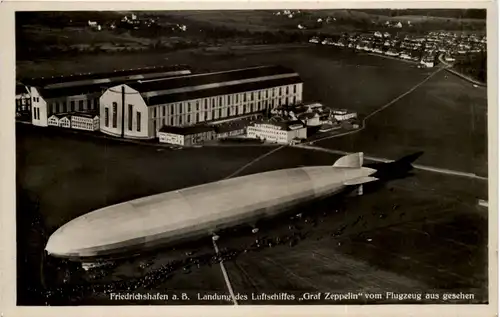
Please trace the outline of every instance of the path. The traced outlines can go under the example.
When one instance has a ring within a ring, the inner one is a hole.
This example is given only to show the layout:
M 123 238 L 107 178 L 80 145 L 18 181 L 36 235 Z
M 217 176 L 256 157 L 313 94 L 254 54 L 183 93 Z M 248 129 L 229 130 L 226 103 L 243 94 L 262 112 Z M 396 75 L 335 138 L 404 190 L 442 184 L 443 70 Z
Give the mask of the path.
M 232 285 L 229 279 L 226 268 L 225 267 L 222 260 L 219 262 L 221 269 L 222 273 L 227 286 L 228 290 L 230 294 L 234 305 L 238 305 L 238 303 L 236 300 L 236 298 L 233 290 Z M 215 240 L 213 240 L 213 244 L 216 254 L 219 254 L 219 250 Z

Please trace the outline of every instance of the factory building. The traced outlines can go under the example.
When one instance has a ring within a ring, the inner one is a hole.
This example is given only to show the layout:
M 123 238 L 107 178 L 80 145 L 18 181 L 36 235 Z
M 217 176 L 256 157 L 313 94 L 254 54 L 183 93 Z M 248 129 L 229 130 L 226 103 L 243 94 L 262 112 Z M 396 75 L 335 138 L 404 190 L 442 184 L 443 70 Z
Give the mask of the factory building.
M 82 74 L 71 76 L 43 78 L 23 80 L 23 83 L 28 87 L 31 98 L 32 112 L 32 124 L 39 126 L 48 126 L 48 120 L 53 114 L 69 112 L 90 112 L 99 110 L 99 99 L 104 91 L 108 88 L 115 85 L 143 80 L 185 75 L 191 73 L 190 69 L 186 66 L 180 65 L 164 66 L 125 70 L 103 73 Z
M 159 131 L 159 139 L 160 143 L 164 143 L 183 146 L 189 146 L 202 143 L 209 140 L 214 140 L 216 137 L 215 132 L 213 127 L 202 125 L 196 126 L 180 127 L 170 126 L 166 126 L 162 127 Z
M 344 109 L 335 109 L 331 111 L 333 118 L 337 121 L 345 121 L 358 118 L 357 117 L 357 113 Z
M 307 139 L 307 129 L 301 121 L 287 121 L 279 122 L 272 120 L 268 120 L 270 121 L 257 122 L 247 127 L 247 136 L 250 138 L 254 138 L 261 139 L 266 141 L 279 143 L 282 144 L 290 144 L 295 139 Z
M 100 122 L 99 117 L 97 114 L 87 113 L 79 113 L 75 114 L 71 114 L 71 128 L 75 129 L 91 131 L 95 131 L 99 130 Z
M 233 137 L 245 134 L 246 128 L 248 122 L 244 120 L 237 120 L 239 121 L 227 122 L 215 125 L 207 125 L 201 124 L 193 126 L 178 127 L 170 126 L 165 126 L 160 129 L 158 134 L 160 143 L 164 143 L 185 146 L 189 146 L 202 143 L 213 140 Z
M 101 131 L 106 134 L 120 137 L 142 139 L 150 139 L 158 137 L 158 133 L 163 126 L 181 127 L 204 124 L 225 119 L 238 118 L 252 114 L 258 114 L 278 106 L 295 104 L 302 102 L 302 81 L 299 75 L 292 70 L 281 66 L 262 66 L 250 68 L 184 76 L 172 78 L 153 80 L 144 80 L 140 82 L 119 85 L 109 88 L 100 99 Z

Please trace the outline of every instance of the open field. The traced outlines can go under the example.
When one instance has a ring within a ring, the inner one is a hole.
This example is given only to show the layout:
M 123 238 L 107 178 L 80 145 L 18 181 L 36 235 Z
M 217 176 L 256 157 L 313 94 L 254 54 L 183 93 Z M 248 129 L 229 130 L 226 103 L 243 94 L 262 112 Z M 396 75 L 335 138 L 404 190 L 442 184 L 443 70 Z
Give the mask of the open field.
M 457 177 L 450 177 L 417 171 L 414 177 L 394 181 L 380 188 L 367 189 L 366 196 L 346 199 L 340 203 L 334 199 L 323 204 L 311 205 L 304 218 L 294 223 L 307 237 L 291 249 L 288 245 L 260 249 L 242 254 L 233 261 L 224 262 L 236 293 L 283 291 L 297 294 L 304 291 L 316 289 L 335 292 L 431 291 L 467 292 L 474 293 L 476 302 L 484 302 L 486 298 L 487 264 L 486 260 L 487 230 L 487 211 L 477 206 L 476 198 L 486 198 L 486 183 Z M 17 175 L 19 188 L 35 196 L 47 235 L 69 220 L 91 210 L 117 202 L 224 178 L 253 159 L 271 150 L 271 148 L 206 148 L 172 151 L 91 138 L 75 135 L 59 136 L 53 132 L 21 125 L 17 131 Z M 195 299 L 196 293 L 205 291 L 227 293 L 219 265 L 191 269 L 191 273 L 177 273 L 154 286 L 153 291 L 185 292 Z M 241 175 L 304 165 L 330 165 L 339 157 L 325 153 L 287 147 L 259 161 L 243 171 Z M 245 248 L 255 239 L 246 228 L 242 234 L 229 237 L 221 235 L 219 248 Z M 258 237 L 287 234 L 290 221 L 286 218 L 262 225 Z M 135 268 L 139 260 L 133 260 L 115 270 L 113 279 L 123 279 L 140 274 Z M 110 303 L 107 295 L 95 294 L 74 304 Z M 157 262 L 166 262 L 174 256 L 164 250 L 153 256 Z M 27 263 L 19 267 L 19 272 L 37 271 L 40 263 Z M 210 250 L 210 238 L 197 245 L 198 252 Z M 30 303 L 20 288 L 19 303 Z M 343 233 L 335 238 L 331 235 L 345 225 Z M 22 221 L 28 216 L 24 213 L 17 226 L 31 225 Z M 30 249 L 19 252 L 35 253 L 42 251 Z M 221 301 L 210 304 L 232 303 Z
M 407 22 L 409 19 L 414 26 L 418 26 L 420 31 L 425 30 L 421 25 L 430 24 L 435 28 L 460 30 L 464 24 L 479 29 L 485 29 L 485 19 L 466 19 L 454 17 L 439 17 L 432 14 L 391 16 L 391 12 L 385 15 L 375 11 L 342 9 L 327 10 L 301 10 L 298 14 L 295 9 L 292 19 L 285 15 L 272 15 L 280 10 L 257 10 L 253 11 L 243 10 L 233 10 L 229 12 L 221 11 L 195 11 L 165 11 L 160 14 L 169 19 L 183 19 L 180 21 L 211 25 L 217 27 L 223 27 L 236 30 L 263 31 L 290 30 L 297 30 L 297 24 L 309 26 L 305 32 L 323 32 L 329 34 L 339 34 L 344 31 L 357 31 L 383 28 L 384 22 L 393 20 Z M 318 17 L 324 20 L 328 17 L 335 18 L 331 23 L 317 23 Z M 405 32 L 414 30 L 405 28 Z
M 483 176 L 487 175 L 487 90 L 483 88 L 474 88 L 470 83 L 453 75 L 443 71 L 409 95 L 401 99 L 388 108 L 370 118 L 367 122 L 367 128 L 360 132 L 346 137 L 318 142 L 320 146 L 348 151 L 354 151 L 363 150 L 365 153 L 387 158 L 396 158 L 407 153 L 421 151 L 425 153 L 419 163 L 467 172 L 476 173 Z

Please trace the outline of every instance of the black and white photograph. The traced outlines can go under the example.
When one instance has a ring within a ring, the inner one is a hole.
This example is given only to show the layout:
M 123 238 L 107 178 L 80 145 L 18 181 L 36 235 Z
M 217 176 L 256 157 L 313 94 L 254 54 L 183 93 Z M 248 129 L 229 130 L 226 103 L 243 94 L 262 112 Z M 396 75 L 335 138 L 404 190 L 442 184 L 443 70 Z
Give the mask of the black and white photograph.
M 309 8 L 298 2 L 286 7 L 226 9 L 219 4 L 218 8 L 153 9 L 15 10 L 14 20 L 15 77 L 9 78 L 16 94 L 7 106 L 14 129 L 14 209 L 15 306 L 209 306 L 314 306 L 491 304 L 491 279 L 496 277 L 496 260 L 488 259 L 496 250 L 496 241 L 490 241 L 492 206 L 490 169 L 498 164 L 488 154 L 498 135 L 488 133 L 488 120 L 496 104 L 495 69 L 488 69 L 497 35 L 488 33 L 492 7 L 451 8 L 431 6 L 424 8 L 358 7 Z

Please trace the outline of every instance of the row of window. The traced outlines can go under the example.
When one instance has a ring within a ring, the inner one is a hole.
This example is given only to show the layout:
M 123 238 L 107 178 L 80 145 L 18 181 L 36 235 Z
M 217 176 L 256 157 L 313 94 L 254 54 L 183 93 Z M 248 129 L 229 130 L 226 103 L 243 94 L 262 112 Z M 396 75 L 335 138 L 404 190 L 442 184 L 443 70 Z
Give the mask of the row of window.
M 16 105 L 18 106 L 30 104 L 31 99 L 27 98 L 19 98 L 21 99 L 16 99 Z
M 73 116 L 71 120 L 74 122 L 80 122 L 89 123 L 95 121 L 93 120 L 97 121 L 97 119 L 88 118 L 84 118 L 75 116 L 74 118 Z
M 213 108 L 219 106 L 220 108 L 223 104 L 223 100 L 227 100 L 226 106 L 231 106 L 231 96 L 234 102 L 234 103 L 238 103 L 240 94 L 231 94 L 233 95 L 228 95 L 203 99 L 203 109 L 206 110 L 211 106 Z M 185 109 L 188 113 L 193 110 L 200 111 L 200 100 L 196 101 L 188 101 L 185 103 L 181 103 L 170 105 L 170 115 L 174 114 L 176 107 L 178 110 L 178 114 L 182 114 Z M 249 101 L 254 101 L 254 93 L 243 93 L 242 98 L 243 102 L 247 102 L 247 94 Z M 166 116 L 166 107 L 164 104 L 161 109 L 161 116 Z M 153 116 L 154 118 L 158 117 L 157 107 L 153 107 Z M 262 97 L 264 94 L 266 99 L 269 98 L 269 90 L 265 90 L 265 95 L 263 90 L 262 93 Z M 271 98 L 275 98 L 275 90 L 271 88 Z M 282 95 L 282 87 L 279 87 L 279 97 L 286 97 Z M 290 85 L 285 87 L 287 97 L 289 94 L 289 89 Z M 293 93 L 295 94 L 297 90 L 297 85 L 293 85 Z M 257 99 L 260 100 L 261 98 L 261 90 L 257 94 Z M 297 96 L 293 96 L 293 103 L 296 103 Z M 277 102 L 282 102 L 279 98 Z M 216 103 L 218 99 L 218 105 Z
M 177 116 L 172 116 L 168 118 L 162 118 L 163 125 L 166 125 L 168 123 L 172 126 L 177 125 L 190 124 L 199 123 L 199 122 L 211 120 L 223 118 L 225 116 L 229 116 L 238 115 L 238 107 L 234 107 L 236 108 L 229 108 L 227 114 L 223 113 L 222 109 L 218 109 L 218 111 L 212 110 L 211 113 L 211 117 L 209 117 L 209 112 L 196 113 L 192 116 L 188 114 L 184 116 L 181 115 Z M 252 105 L 248 111 L 244 111 L 247 109 L 243 108 L 242 114 L 252 113 L 254 110 Z M 255 111 L 262 110 L 258 108 Z M 157 121 L 154 121 L 155 126 Z M 233 112 L 230 110 L 232 109 L 235 111 Z M 184 118 L 187 120 L 184 122 Z
M 94 126 L 93 124 L 89 123 L 74 123 L 73 122 L 72 127 L 77 128 L 81 128 L 86 129 L 93 130 Z
M 23 111 L 30 111 L 31 109 L 32 108 L 28 105 L 24 105 L 20 106 L 19 105 L 16 107 L 16 111 L 20 112 Z
M 195 113 L 192 118 L 190 114 L 185 115 L 186 121 L 187 122 L 183 122 L 184 116 L 171 116 L 168 118 L 162 117 L 163 123 L 165 126 L 166 120 L 170 120 L 170 125 L 174 125 L 174 121 L 178 122 L 179 125 L 187 124 L 196 123 L 209 120 L 209 113 L 211 114 L 211 120 L 218 119 L 225 117 L 234 116 L 240 115 L 239 110 L 241 106 L 234 106 L 224 109 L 220 108 L 216 110 L 213 110 L 210 112 Z M 241 114 L 245 114 L 252 113 L 256 111 L 260 111 L 268 108 L 268 101 L 263 102 L 258 102 L 256 107 L 254 110 L 254 104 L 250 104 L 243 107 Z M 131 125 L 130 121 L 131 117 L 129 115 L 129 124 Z M 277 105 L 281 105 L 280 99 Z M 274 106 L 274 102 L 270 103 Z M 178 118 L 177 120 L 174 118 Z
M 80 111 L 92 109 L 97 109 L 99 106 L 99 99 L 97 98 L 95 99 L 87 99 L 86 104 L 86 109 L 83 108 L 85 104 L 84 100 L 79 100 L 77 105 L 74 100 L 70 101 L 69 105 L 69 109 L 66 101 L 58 102 L 59 101 L 54 101 L 54 102 L 50 104 L 50 113 L 58 113 L 72 111 L 70 112 L 76 111 Z
M 281 130 L 281 128 L 277 126 L 273 126 L 265 125 L 256 124 L 255 127 L 255 128 L 260 130 L 263 131 L 271 132 L 279 130 Z
M 283 133 L 272 133 L 256 131 L 249 131 L 249 134 L 252 135 L 252 134 L 256 136 L 268 139 L 282 139 L 286 140 L 287 136 L 285 131 L 284 135 Z

